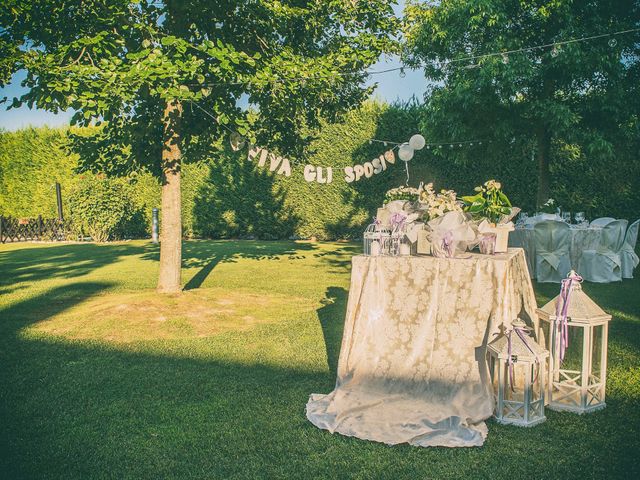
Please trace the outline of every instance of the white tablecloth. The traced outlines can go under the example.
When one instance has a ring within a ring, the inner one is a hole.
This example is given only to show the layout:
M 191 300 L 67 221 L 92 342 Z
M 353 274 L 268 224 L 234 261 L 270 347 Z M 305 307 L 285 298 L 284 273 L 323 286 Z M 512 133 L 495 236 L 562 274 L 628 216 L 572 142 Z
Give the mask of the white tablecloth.
M 575 270 L 579 272 L 580 268 L 580 261 L 585 250 L 595 250 L 599 243 L 602 231 L 602 227 L 589 227 L 585 228 L 579 227 L 571 227 L 571 240 L 570 251 L 571 267 Z M 523 248 L 525 252 L 527 263 L 531 277 L 535 277 L 535 259 L 536 251 L 534 237 L 534 230 L 532 226 L 529 228 L 517 228 L 509 234 L 509 246 L 514 247 Z
M 487 431 L 484 421 L 493 414 L 494 400 L 486 362 L 486 346 L 503 324 L 509 325 L 518 314 L 537 327 L 535 298 L 522 249 L 511 249 L 508 253 L 492 256 L 469 254 L 467 259 L 446 259 L 431 257 L 354 257 L 349 297 L 335 390 L 328 394 L 312 394 L 307 405 L 307 417 L 315 426 L 345 435 L 392 444 L 407 443 L 420 446 L 478 446 L 483 444 Z

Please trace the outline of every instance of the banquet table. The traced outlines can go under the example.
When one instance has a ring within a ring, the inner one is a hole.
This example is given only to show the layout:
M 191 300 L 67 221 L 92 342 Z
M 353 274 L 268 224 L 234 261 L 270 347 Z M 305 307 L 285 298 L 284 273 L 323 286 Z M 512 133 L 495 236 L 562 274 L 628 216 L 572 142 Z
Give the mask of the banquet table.
M 595 250 L 599 244 L 602 231 L 602 227 L 587 227 L 571 226 L 570 233 L 571 242 L 569 248 L 569 254 L 572 268 L 578 272 L 580 269 L 580 261 L 585 250 Z M 533 226 L 528 226 L 524 228 L 517 228 L 509 234 L 509 247 L 519 247 L 524 249 L 527 263 L 531 277 L 534 278 L 536 274 L 535 269 L 535 261 L 536 251 Z
M 335 388 L 330 394 L 312 394 L 307 404 L 307 418 L 317 427 L 345 435 L 391 444 L 408 443 L 419 446 L 478 446 L 483 444 L 488 431 L 484 421 L 493 414 L 494 398 L 486 360 L 486 347 L 503 326 L 508 327 L 518 315 L 535 328 L 537 324 L 535 297 L 522 249 L 511 249 L 506 253 L 491 256 L 468 252 L 463 258 L 353 256 L 350 290 Z

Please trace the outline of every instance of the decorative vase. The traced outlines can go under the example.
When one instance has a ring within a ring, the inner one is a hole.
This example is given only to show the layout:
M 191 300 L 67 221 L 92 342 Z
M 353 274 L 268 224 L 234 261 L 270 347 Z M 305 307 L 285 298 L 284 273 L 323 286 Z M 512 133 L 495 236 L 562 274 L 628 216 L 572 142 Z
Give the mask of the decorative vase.
M 496 234 L 486 234 L 482 236 L 480 241 L 479 246 L 480 253 L 487 255 L 492 255 L 495 253 L 496 241 Z
M 495 227 L 496 237 L 495 249 L 495 253 L 504 253 L 508 251 L 508 244 L 509 232 L 514 230 L 514 227 L 512 223 L 506 224 L 499 224 Z

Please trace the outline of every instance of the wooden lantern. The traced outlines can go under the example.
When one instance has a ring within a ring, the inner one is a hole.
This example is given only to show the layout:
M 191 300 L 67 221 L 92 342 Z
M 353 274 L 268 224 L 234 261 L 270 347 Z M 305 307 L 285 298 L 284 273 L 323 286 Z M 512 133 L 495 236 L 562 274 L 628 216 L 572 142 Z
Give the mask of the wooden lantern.
M 529 329 L 520 318 L 513 322 L 511 331 L 505 333 L 489 344 L 488 349 L 490 375 L 496 397 L 495 419 L 501 423 L 527 427 L 536 425 L 546 420 L 544 411 L 546 378 L 546 369 L 549 352 L 538 345 L 528 333 Z
M 612 318 L 584 293 L 580 284 L 582 279 L 572 270 L 562 284 L 561 293 L 555 298 L 537 311 L 540 321 L 539 339 L 550 347 L 550 371 L 548 383 L 548 392 L 549 408 L 561 411 L 569 411 L 581 414 L 601 409 L 606 406 L 605 401 L 608 335 L 608 323 Z

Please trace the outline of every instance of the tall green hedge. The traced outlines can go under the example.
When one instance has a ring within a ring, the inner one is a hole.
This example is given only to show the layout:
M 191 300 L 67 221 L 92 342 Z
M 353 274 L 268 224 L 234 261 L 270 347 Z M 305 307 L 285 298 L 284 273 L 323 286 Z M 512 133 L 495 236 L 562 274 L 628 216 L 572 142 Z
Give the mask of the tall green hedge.
M 358 237 L 375 212 L 388 188 L 406 184 L 404 163 L 398 160 L 383 173 L 349 184 L 345 182 L 342 167 L 371 160 L 390 148 L 378 143 L 369 144 L 369 138 L 403 142 L 420 129 L 417 125 L 427 125 L 425 135 L 429 141 L 464 140 L 447 137 L 447 132 L 430 133 L 422 108 L 415 104 L 391 106 L 369 101 L 362 108 L 347 115 L 342 123 L 324 126 L 309 148 L 307 157 L 298 159 L 302 164 L 294 165 L 291 177 L 276 175 L 248 160 L 246 151 L 222 153 L 199 165 L 187 164 L 183 170 L 183 220 L 185 235 L 212 238 L 249 237 L 269 239 L 295 237 L 326 239 Z M 65 199 L 81 177 L 73 173 L 78 159 L 64 151 L 65 130 L 42 128 L 0 134 L 0 214 L 26 217 L 39 215 L 54 216 L 56 211 L 54 181 L 61 182 Z M 503 143 L 488 138 L 480 145 L 422 149 L 410 163 L 410 185 L 417 186 L 421 180 L 434 182 L 437 189 L 451 188 L 465 194 L 489 178 L 499 179 L 514 204 L 532 212 L 535 208 L 536 170 L 531 139 L 522 138 Z M 583 210 L 592 218 L 605 215 L 634 220 L 640 213 L 637 206 L 640 202 L 640 163 L 636 160 L 632 137 L 628 142 L 621 135 L 621 147 L 615 155 L 603 156 L 601 152 L 588 152 L 575 145 L 555 144 L 552 168 L 553 194 L 561 205 L 574 211 Z M 127 180 L 136 210 L 143 212 L 148 233 L 152 208 L 160 206 L 160 188 L 157 181 L 146 173 Z M 334 181 L 330 184 L 307 183 L 302 176 L 304 163 L 334 167 Z

